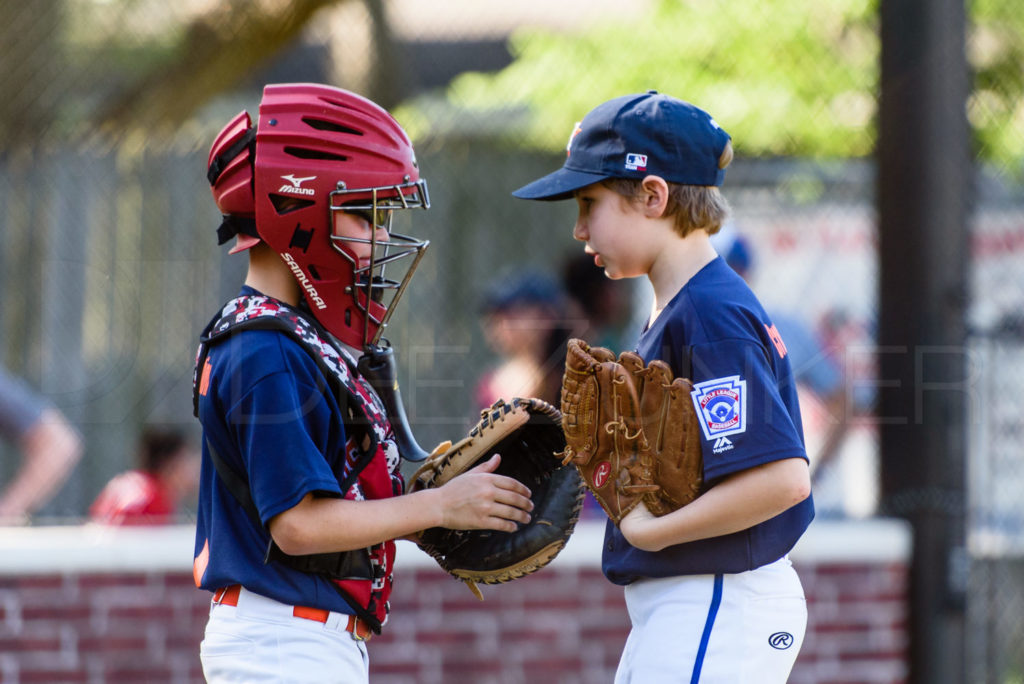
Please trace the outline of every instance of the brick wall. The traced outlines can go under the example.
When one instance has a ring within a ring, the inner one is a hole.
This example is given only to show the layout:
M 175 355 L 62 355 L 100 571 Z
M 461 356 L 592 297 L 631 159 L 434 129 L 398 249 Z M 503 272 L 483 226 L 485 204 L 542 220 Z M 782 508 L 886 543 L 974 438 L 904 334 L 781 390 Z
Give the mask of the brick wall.
M 371 643 L 371 680 L 376 684 L 447 682 L 557 683 L 610 682 L 629 627 L 621 589 L 606 581 L 598 568 L 572 567 L 552 568 L 505 585 L 480 587 L 486 599 L 480 603 L 461 582 L 429 568 L 417 568 L 412 577 L 404 576 L 392 602 L 396 609 L 384 635 Z
M 202 676 L 196 653 L 209 605 L 197 593 L 190 574 L 176 572 L 80 574 L 71 573 L 0 577 L 0 680 L 5 684 L 48 684 L 202 682 Z
M 192 544 L 191 529 L 117 530 L 89 528 L 0 529 L 0 681 L 4 684 L 192 683 L 202 681 L 197 652 L 208 610 L 209 595 L 194 588 L 189 568 Z M 620 589 L 605 581 L 597 563 L 600 527 L 584 525 L 556 561 L 542 572 L 505 585 L 481 587 L 486 600 L 480 603 L 465 586 L 440 571 L 411 545 L 401 544 L 393 614 L 384 634 L 370 641 L 373 684 L 488 683 L 523 684 L 610 682 L 629 626 Z M 906 531 L 892 522 L 816 523 L 792 555 L 809 598 L 809 632 L 790 681 L 799 684 L 899 683 L 905 680 Z
M 905 682 L 907 673 L 906 652 L 907 643 L 906 598 L 907 565 L 902 562 L 875 561 L 871 563 L 796 563 L 808 600 L 808 627 L 806 639 L 790 680 L 791 684 L 875 684 Z

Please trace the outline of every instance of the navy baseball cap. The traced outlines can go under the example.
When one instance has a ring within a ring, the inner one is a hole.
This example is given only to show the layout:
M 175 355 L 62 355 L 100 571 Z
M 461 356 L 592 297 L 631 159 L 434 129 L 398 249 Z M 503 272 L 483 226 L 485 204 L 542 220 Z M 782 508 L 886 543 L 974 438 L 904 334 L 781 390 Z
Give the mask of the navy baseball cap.
M 718 168 L 718 161 L 730 138 L 708 113 L 688 103 L 653 90 L 646 93 L 618 97 L 595 107 L 574 128 L 567 147 L 567 159 L 562 168 L 520 188 L 511 194 L 521 199 L 552 200 L 570 199 L 575 190 L 609 178 L 643 178 L 649 175 L 657 175 L 672 183 L 703 186 L 721 186 L 726 171 Z

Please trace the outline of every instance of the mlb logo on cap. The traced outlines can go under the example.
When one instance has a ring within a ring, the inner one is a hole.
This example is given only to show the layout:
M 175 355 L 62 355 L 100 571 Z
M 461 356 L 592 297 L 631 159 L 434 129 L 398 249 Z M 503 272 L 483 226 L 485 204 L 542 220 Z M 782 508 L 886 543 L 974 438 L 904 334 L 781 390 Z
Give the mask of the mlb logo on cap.
M 647 155 L 633 153 L 629 153 L 626 155 L 625 168 L 634 171 L 642 171 L 646 170 L 647 164 Z

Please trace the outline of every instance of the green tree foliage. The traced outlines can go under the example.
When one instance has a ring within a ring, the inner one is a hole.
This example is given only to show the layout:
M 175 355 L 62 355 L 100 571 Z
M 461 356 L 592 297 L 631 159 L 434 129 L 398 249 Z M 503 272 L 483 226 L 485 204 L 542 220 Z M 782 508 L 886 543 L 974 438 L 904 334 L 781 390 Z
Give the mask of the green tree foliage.
M 539 30 L 521 30 L 510 43 L 516 61 L 496 74 L 467 73 L 453 81 L 444 96 L 445 106 L 424 98 L 403 109 L 398 117 L 418 134 L 437 130 L 442 115 L 451 117 L 451 108 L 495 122 L 493 128 L 507 128 L 505 136 L 516 143 L 551 150 L 565 144 L 574 122 L 599 102 L 626 93 L 657 89 L 706 108 L 733 136 L 738 154 L 747 156 L 864 157 L 872 154 L 875 141 L 879 71 L 878 0 L 789 0 L 780 3 L 761 0 L 658 0 L 651 11 L 629 20 L 600 22 L 577 36 Z M 1024 150 L 1024 17 L 1017 0 L 975 0 L 970 4 L 969 55 L 978 73 L 969 109 L 982 156 L 1018 166 Z
M 878 48 L 876 8 L 871 0 L 789 0 L 783 3 L 758 0 L 662 0 L 650 11 L 631 21 L 606 21 L 577 36 L 534 30 L 515 33 L 510 44 L 516 61 L 498 74 L 468 73 L 454 80 L 446 96 L 451 105 L 483 115 L 517 108 L 530 112 L 511 134 L 527 144 L 548 149 L 565 144 L 574 122 L 599 102 L 623 94 L 654 89 L 688 100 L 711 112 L 734 137 L 738 153 L 746 155 L 859 156 L 870 154 L 873 144 Z M 422 109 L 403 113 L 416 125 L 429 115 Z
M 1024 42 L 1024 13 L 1019 3 L 1012 0 L 974 0 L 969 5 L 971 22 L 967 45 L 969 59 L 974 71 L 973 91 L 968 104 L 968 117 L 975 132 L 976 154 L 1005 167 L 1005 171 L 1016 177 L 1024 175 Z

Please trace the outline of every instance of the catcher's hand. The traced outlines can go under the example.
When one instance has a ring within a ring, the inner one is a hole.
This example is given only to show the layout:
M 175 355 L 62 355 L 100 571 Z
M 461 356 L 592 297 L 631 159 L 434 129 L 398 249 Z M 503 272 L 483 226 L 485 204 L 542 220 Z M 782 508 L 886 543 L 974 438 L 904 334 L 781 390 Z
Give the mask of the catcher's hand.
M 438 527 L 423 530 L 418 541 L 419 546 L 434 558 L 443 569 L 466 582 L 478 597 L 483 598 L 474 583 L 501 583 L 533 573 L 548 564 L 564 546 L 577 522 L 584 498 L 583 484 L 574 468 L 563 466 L 555 456 L 565 448 L 565 439 L 560 426 L 561 415 L 555 407 L 538 399 L 517 398 L 508 403 L 501 400 L 482 412 L 480 420 L 467 437 L 453 445 L 441 445 L 413 475 L 407 488 L 410 492 L 444 485 L 459 475 L 488 460 L 496 453 L 502 455 L 495 473 L 514 478 L 529 488 L 534 506 L 530 521 L 513 532 L 486 530 L 457 530 Z
M 495 474 L 502 457 L 495 453 L 491 458 L 478 464 L 458 477 L 450 480 L 443 485 L 444 502 L 441 508 L 442 517 L 436 526 L 459 530 L 484 529 L 510 532 L 517 531 L 520 524 L 528 523 L 533 505 L 528 486 L 510 477 Z
M 615 524 L 643 500 L 653 515 L 660 516 L 684 506 L 700 494 L 703 480 L 703 465 L 698 418 L 690 399 L 692 384 L 686 379 L 674 378 L 668 365 L 656 359 L 648 365 L 635 353 L 625 352 L 617 358 L 607 349 L 589 346 L 583 340 L 571 339 L 568 344 L 561 396 L 563 427 L 567 442 L 563 462 L 575 464 L 586 485 Z

